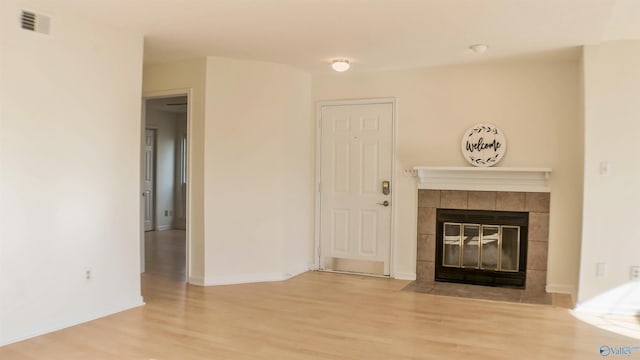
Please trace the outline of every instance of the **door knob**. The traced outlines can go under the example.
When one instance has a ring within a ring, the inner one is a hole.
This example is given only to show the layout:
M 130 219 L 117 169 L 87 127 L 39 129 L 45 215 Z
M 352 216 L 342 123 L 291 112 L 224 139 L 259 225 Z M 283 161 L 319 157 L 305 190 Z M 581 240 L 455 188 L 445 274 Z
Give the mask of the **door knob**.
M 385 206 L 386 207 L 390 205 L 389 201 L 386 200 L 381 203 L 376 203 L 379 205 Z

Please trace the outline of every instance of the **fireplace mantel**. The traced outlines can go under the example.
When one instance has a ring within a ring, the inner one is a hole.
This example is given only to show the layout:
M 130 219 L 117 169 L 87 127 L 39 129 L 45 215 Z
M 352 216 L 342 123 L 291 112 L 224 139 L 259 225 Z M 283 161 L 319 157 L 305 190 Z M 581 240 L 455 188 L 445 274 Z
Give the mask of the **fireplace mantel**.
M 551 168 L 529 168 L 507 167 L 451 167 L 417 166 L 413 168 L 417 172 L 418 180 L 418 189 L 449 190 L 486 191 L 531 192 L 550 192 L 550 181 Z

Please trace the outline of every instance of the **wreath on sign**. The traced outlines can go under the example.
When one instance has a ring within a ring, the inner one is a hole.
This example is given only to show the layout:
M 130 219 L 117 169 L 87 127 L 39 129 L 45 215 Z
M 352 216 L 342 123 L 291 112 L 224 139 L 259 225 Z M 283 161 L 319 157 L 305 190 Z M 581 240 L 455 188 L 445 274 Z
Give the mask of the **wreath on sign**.
M 497 135 L 499 130 L 492 125 L 479 125 L 479 126 L 475 128 L 471 128 L 473 129 L 472 133 L 471 133 L 467 136 L 470 137 L 475 133 L 479 133 L 483 132 L 492 133 Z
M 473 156 L 470 156 L 469 159 L 472 163 L 479 166 L 483 165 L 487 165 L 497 163 L 498 159 L 501 155 L 497 154 L 493 156 L 485 159 L 481 158 L 477 158 Z

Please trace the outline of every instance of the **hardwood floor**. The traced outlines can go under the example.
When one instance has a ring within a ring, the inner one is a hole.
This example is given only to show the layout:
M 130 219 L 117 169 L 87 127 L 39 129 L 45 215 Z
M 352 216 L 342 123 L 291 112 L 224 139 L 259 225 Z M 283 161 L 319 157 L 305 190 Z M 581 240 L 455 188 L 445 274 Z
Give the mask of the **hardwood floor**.
M 185 243 L 186 239 L 185 231 L 181 230 L 166 230 L 164 231 L 153 231 L 145 232 L 145 271 L 144 276 L 151 277 L 160 277 L 184 282 L 186 279 L 185 253 L 186 249 Z
M 640 345 L 640 339 L 632 339 L 604 331 L 577 320 L 565 309 L 560 307 L 479 300 L 421 294 L 402 290 L 409 282 L 397 280 L 330 273 L 309 272 L 283 282 L 261 283 L 212 287 L 198 287 L 182 283 L 183 276 L 172 272 L 180 267 L 178 254 L 174 260 L 167 260 L 160 250 L 147 248 L 156 254 L 147 258 L 148 270 L 142 277 L 145 306 L 22 342 L 0 348 L 0 359 L 313 359 L 598 359 L 601 345 Z M 151 246 L 177 246 L 174 242 L 153 241 Z M 628 359 L 640 356 L 637 351 Z

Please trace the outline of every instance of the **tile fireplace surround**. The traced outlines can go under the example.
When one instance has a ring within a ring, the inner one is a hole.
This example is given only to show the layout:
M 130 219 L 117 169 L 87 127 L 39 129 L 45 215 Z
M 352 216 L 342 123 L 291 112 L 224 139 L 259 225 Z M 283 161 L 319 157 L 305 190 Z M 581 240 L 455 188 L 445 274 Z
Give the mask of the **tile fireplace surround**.
M 533 188 L 528 184 L 518 191 L 519 186 L 510 184 L 504 192 L 502 186 L 486 185 L 478 186 L 474 179 L 480 173 L 473 168 L 460 168 L 460 173 L 469 173 L 468 184 L 456 184 L 453 190 L 449 190 L 444 182 L 421 176 L 419 168 L 417 223 L 417 235 L 416 288 L 430 288 L 434 286 L 445 288 L 462 287 L 466 289 L 478 289 L 477 285 L 438 283 L 434 282 L 435 270 L 436 235 L 436 212 L 438 208 L 467 210 L 518 211 L 529 212 L 528 246 L 525 290 L 481 287 L 479 291 L 512 293 L 519 292 L 516 301 L 521 301 L 523 297 L 530 299 L 548 299 L 550 294 L 545 293 L 547 269 L 547 260 L 549 233 L 550 190 L 547 182 L 550 171 L 541 177 L 539 182 L 540 186 Z M 497 168 L 490 175 L 501 173 L 506 169 Z M 459 296 L 464 296 L 465 291 L 457 291 Z M 435 168 L 427 168 L 431 171 Z M 442 168 L 448 170 L 453 168 Z

